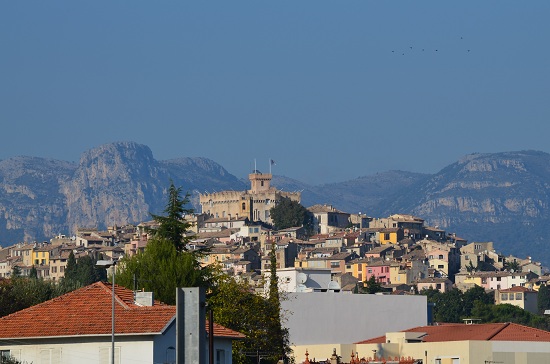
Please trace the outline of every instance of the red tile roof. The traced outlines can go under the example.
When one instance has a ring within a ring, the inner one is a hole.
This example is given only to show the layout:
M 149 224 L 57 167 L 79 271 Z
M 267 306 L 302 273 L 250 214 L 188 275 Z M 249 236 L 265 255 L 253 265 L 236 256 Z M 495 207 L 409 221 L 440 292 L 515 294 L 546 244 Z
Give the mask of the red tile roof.
M 490 324 L 446 324 L 431 326 L 416 327 L 411 329 L 405 330 L 402 332 L 412 332 L 427 333 L 422 338 L 422 342 L 436 342 L 459 341 L 473 340 L 488 341 L 519 341 L 550 342 L 550 332 L 513 323 L 492 323 Z M 386 343 L 386 336 L 382 336 L 374 338 L 356 343 L 358 344 L 381 343 Z
M 93 335 L 111 335 L 112 286 L 106 283 L 98 282 L 45 302 L 0 318 L 0 339 L 13 339 L 62 336 Z M 141 306 L 134 303 L 134 291 L 115 285 L 115 334 L 161 334 L 175 318 L 176 312 L 176 307 L 156 301 L 153 306 Z M 214 324 L 214 337 L 244 338 L 243 334 L 226 328 L 220 325 Z

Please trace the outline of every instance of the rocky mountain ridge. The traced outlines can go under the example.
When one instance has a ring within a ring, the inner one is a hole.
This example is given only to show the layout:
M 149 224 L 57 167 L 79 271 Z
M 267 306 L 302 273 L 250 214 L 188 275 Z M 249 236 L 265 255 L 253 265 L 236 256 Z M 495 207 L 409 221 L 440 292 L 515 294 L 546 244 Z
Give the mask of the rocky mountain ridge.
M 393 213 L 410 213 L 425 219 L 428 224 L 452 231 L 471 241 L 494 241 L 499 251 L 524 257 L 530 255 L 546 264 L 550 263 L 550 253 L 546 252 L 546 227 L 550 221 L 550 154 L 534 151 L 523 151 L 489 154 L 475 154 L 467 156 L 432 175 L 400 171 L 389 171 L 338 183 L 314 186 L 281 176 L 274 176 L 273 185 L 287 191 L 302 191 L 302 203 L 306 206 L 324 202 L 346 212 L 362 212 L 375 217 L 387 216 Z M 160 213 L 164 207 L 166 192 L 170 180 L 192 194 L 191 200 L 197 209 L 199 191 L 244 190 L 249 187 L 247 180 L 236 178 L 214 161 L 204 158 L 182 158 L 164 161 L 155 160 L 152 152 L 147 146 L 131 142 L 118 142 L 100 146 L 83 153 L 78 164 L 34 157 L 18 157 L 0 161 L 0 244 L 47 239 L 58 233 L 72 233 L 77 226 L 104 228 L 113 224 L 136 223 L 150 219 L 150 213 Z

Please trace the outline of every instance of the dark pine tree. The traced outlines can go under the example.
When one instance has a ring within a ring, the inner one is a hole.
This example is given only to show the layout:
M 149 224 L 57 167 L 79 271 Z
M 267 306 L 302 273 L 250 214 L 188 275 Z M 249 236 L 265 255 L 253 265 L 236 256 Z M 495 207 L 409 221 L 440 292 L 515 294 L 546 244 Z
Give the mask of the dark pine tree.
M 169 195 L 168 202 L 164 210 L 166 216 L 151 214 L 154 221 L 158 223 L 160 227 L 150 230 L 155 238 L 160 239 L 165 239 L 171 241 L 174 245 L 177 251 L 182 251 L 186 250 L 186 243 L 191 239 L 184 236 L 185 232 L 189 230 L 191 224 L 184 219 L 185 214 L 192 214 L 194 209 L 184 207 L 189 203 L 189 196 L 188 192 L 182 199 L 181 194 L 181 188 L 176 188 L 172 181 L 169 188 Z

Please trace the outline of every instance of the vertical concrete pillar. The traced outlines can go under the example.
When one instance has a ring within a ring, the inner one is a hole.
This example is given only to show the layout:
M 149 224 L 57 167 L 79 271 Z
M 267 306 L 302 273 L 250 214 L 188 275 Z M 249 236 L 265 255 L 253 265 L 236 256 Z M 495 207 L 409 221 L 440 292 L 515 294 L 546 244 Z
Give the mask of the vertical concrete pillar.
M 177 364 L 206 364 L 206 334 L 205 319 L 206 309 L 205 292 L 204 288 L 195 287 L 189 288 L 177 288 L 176 297 L 176 360 Z

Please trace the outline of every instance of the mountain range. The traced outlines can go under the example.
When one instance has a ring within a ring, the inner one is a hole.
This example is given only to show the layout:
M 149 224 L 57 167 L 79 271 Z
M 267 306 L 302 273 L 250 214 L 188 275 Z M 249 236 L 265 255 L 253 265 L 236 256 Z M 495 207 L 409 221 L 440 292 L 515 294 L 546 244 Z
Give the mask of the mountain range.
M 343 211 L 355 213 L 360 212 L 375 217 L 383 217 L 396 213 L 407 213 L 423 218 L 428 225 L 435 226 L 472 241 L 493 241 L 499 252 L 523 257 L 530 256 L 548 266 L 550 262 L 550 253 L 546 247 L 549 239 L 546 229 L 550 222 L 550 154 L 538 151 L 518 151 L 486 154 L 471 154 L 433 174 L 392 171 L 365 176 L 343 182 L 319 185 L 311 185 L 282 176 L 273 176 L 272 185 L 287 191 L 302 191 L 302 205 L 329 204 Z M 207 191 L 244 190 L 249 188 L 248 180 L 231 175 L 220 165 L 210 159 L 185 157 L 161 161 L 155 159 L 149 147 L 132 142 L 117 142 L 100 146 L 84 152 L 77 163 L 34 157 L 16 157 L 0 161 L 0 245 L 6 245 L 22 241 L 46 240 L 59 233 L 73 233 L 77 227 L 96 227 L 101 229 L 114 224 L 138 223 L 150 219 L 150 213 L 161 213 L 165 205 L 167 189 L 171 181 L 190 193 L 191 204 L 198 210 L 198 194 Z

